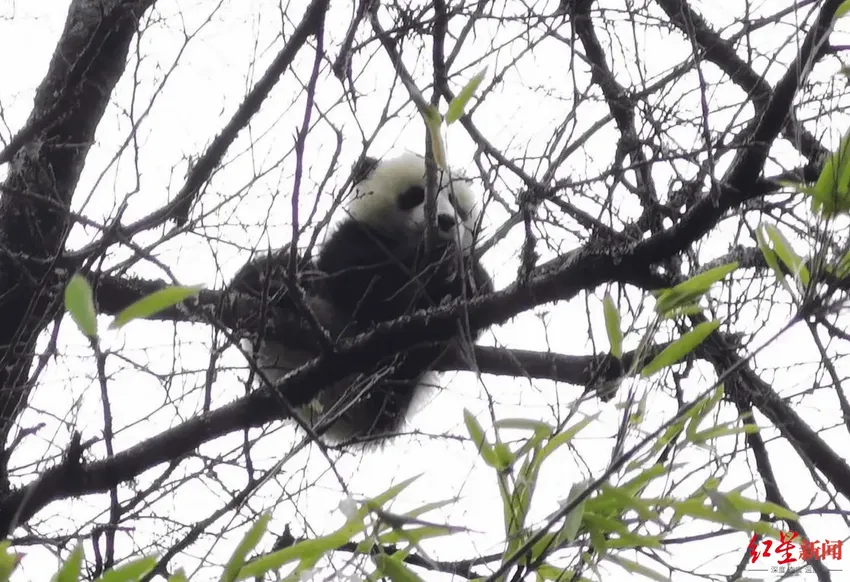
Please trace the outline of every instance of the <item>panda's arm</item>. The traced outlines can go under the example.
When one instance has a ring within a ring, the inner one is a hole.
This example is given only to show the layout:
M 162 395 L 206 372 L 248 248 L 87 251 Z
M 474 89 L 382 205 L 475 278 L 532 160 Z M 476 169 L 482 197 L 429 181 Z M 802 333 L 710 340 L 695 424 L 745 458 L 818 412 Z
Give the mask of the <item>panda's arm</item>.
M 265 300 L 274 305 L 280 305 L 286 302 L 286 291 L 290 283 L 289 278 L 290 244 L 274 252 L 254 257 L 241 267 L 228 285 L 228 289 L 253 296 L 258 299 Z M 315 266 L 310 256 L 299 258 L 298 274 L 298 283 L 307 289 L 311 287 L 312 279 L 315 275 Z
M 363 227 L 352 221 L 345 221 L 325 241 L 317 261 L 317 267 L 324 277 L 321 283 L 323 294 L 338 308 L 350 317 L 357 315 L 357 319 L 368 320 L 386 319 L 391 306 L 386 304 L 386 299 L 397 294 L 405 285 L 404 271 L 394 263 L 389 252 L 383 249 L 372 233 L 366 232 Z
M 494 289 L 492 279 L 479 261 L 474 258 L 468 258 L 465 262 L 465 271 L 463 279 L 465 286 L 463 297 L 468 301 L 486 294 L 492 293 Z M 470 329 L 473 342 L 478 339 L 487 326 L 474 326 Z
M 493 292 L 493 281 L 478 259 L 470 257 L 463 258 L 462 275 L 458 273 L 459 267 L 456 251 L 450 250 L 448 252 L 440 250 L 441 255 L 434 256 L 431 260 L 433 274 L 430 279 L 430 294 L 439 299 L 447 296 L 456 299 L 464 297 L 468 299 Z

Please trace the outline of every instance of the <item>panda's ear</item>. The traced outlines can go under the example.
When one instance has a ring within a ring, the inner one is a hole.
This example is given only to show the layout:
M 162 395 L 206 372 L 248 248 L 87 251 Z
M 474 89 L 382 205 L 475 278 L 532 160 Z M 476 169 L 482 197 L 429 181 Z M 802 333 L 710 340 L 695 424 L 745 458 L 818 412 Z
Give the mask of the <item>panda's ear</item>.
M 363 156 L 354 166 L 352 169 L 352 178 L 354 183 L 356 184 L 365 180 L 371 175 L 378 163 L 378 159 L 368 156 Z

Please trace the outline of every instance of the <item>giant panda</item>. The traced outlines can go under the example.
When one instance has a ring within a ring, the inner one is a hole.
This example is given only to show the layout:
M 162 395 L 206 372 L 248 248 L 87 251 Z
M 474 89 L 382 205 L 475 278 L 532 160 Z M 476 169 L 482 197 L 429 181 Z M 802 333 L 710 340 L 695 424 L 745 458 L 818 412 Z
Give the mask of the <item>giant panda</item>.
M 300 257 L 299 284 L 310 301 L 330 304 L 341 336 L 349 337 L 372 329 L 376 324 L 443 304 L 447 301 L 489 293 L 494 288 L 490 277 L 473 253 L 482 206 L 464 177 L 437 170 L 438 184 L 435 202 L 435 221 L 426 245 L 426 159 L 408 152 L 393 159 L 380 160 L 366 157 L 354 170 L 354 197 L 343 206 L 344 217 L 321 247 L 316 257 Z M 380 443 L 400 430 L 416 398 L 434 381 L 433 367 L 446 350 L 445 346 L 419 345 L 384 362 L 380 367 L 322 389 L 314 402 L 300 411 L 309 425 L 316 426 L 321 418 L 332 421 L 323 436 L 331 444 L 354 443 L 364 446 Z M 274 305 L 293 307 L 280 278 L 288 267 L 290 248 L 286 248 L 246 264 L 230 284 L 234 290 L 262 295 Z M 256 363 L 272 382 L 311 359 L 316 355 L 273 342 L 260 342 Z M 459 322 L 457 340 L 476 340 L 484 330 L 479 328 L 468 329 Z

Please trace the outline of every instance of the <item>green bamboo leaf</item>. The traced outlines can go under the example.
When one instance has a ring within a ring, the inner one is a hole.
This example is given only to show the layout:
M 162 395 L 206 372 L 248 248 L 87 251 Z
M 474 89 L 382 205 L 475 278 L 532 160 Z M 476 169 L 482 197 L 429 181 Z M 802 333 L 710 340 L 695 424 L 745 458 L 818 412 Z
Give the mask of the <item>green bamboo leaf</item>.
M 608 541 L 602 532 L 594 529 L 589 531 L 592 547 L 602 556 L 607 557 Z
M 691 517 L 696 519 L 722 523 L 724 522 L 711 506 L 706 505 L 702 498 L 693 498 L 680 502 L 674 502 L 671 505 L 677 515 Z
M 820 213 L 825 217 L 830 217 L 839 212 L 846 211 L 848 207 L 848 191 L 850 191 L 850 131 L 841 140 L 838 150 L 829 156 L 812 190 L 812 206 L 813 210 Z
M 538 566 L 535 572 L 539 580 L 554 581 L 561 582 L 565 581 L 578 582 L 590 582 L 586 577 L 577 577 L 574 570 L 569 569 L 565 569 L 561 566 L 556 567 L 547 563 L 541 564 L 543 565 Z
M 661 464 L 655 464 L 642 470 L 638 475 L 621 485 L 619 489 L 626 492 L 626 495 L 635 496 L 642 492 L 650 482 L 668 473 L 669 468 Z
M 791 520 L 800 520 L 799 515 L 787 508 L 772 502 L 752 499 L 743 496 L 737 491 L 727 493 L 727 498 L 735 507 L 744 512 L 772 514 L 778 519 Z
M 697 433 L 700 424 L 712 411 L 715 407 L 722 399 L 724 392 L 722 385 L 717 387 L 712 394 L 703 398 L 701 402 L 697 403 L 686 415 L 689 420 L 686 433 L 688 440 L 692 440 Z
M 603 487 L 599 496 L 604 497 L 600 504 L 600 509 L 606 509 L 605 513 L 597 512 L 593 514 L 607 518 L 619 518 L 629 512 L 634 511 L 642 520 L 649 521 L 660 519 L 658 515 L 654 510 L 654 504 L 628 492 L 627 490 L 621 487 L 613 487 L 609 485 Z
M 425 581 L 408 568 L 397 554 L 389 555 L 382 553 L 373 556 L 373 560 L 380 572 L 394 582 L 423 582 Z
M 540 463 L 562 446 L 568 443 L 582 430 L 592 422 L 599 418 L 601 411 L 593 415 L 586 417 L 580 421 L 553 437 L 546 445 L 543 449 L 540 456 Z
M 256 521 L 245 535 L 236 548 L 228 561 L 220 578 L 221 582 L 231 582 L 236 581 L 244 564 L 247 556 L 259 543 L 266 530 L 271 517 L 270 513 L 264 513 Z
M 768 537 L 778 540 L 780 539 L 780 531 L 771 524 L 766 522 L 753 522 L 749 525 L 754 534 L 755 533 L 761 536 Z
M 510 429 L 517 430 L 527 430 L 535 433 L 550 434 L 555 430 L 551 425 L 543 421 L 521 418 L 504 418 L 494 421 L 494 427 L 500 430 Z
M 678 306 L 668 310 L 661 314 L 659 314 L 662 319 L 667 320 L 675 320 L 696 315 L 699 315 L 703 313 L 703 308 L 696 303 L 692 304 L 687 304 Z
M 629 415 L 629 423 L 633 425 L 641 425 L 645 418 L 648 395 L 645 391 L 637 405 L 634 409 Z
M 496 466 L 497 470 L 502 471 L 512 466 L 516 461 L 516 456 L 506 444 L 497 442 L 493 447 L 495 460 L 497 464 Z
M 7 582 L 17 567 L 20 562 L 22 555 L 9 550 L 11 544 L 7 541 L 0 542 L 0 582 Z
M 440 168 L 444 170 L 448 168 L 444 144 L 441 133 L 438 131 L 430 133 L 432 143 L 434 160 Z
M 666 319 L 672 319 L 671 314 L 680 312 L 684 309 L 691 310 L 695 308 L 699 309 L 698 300 L 705 294 L 706 290 L 702 290 L 697 292 L 692 292 L 687 294 L 676 292 L 671 289 L 666 289 L 657 294 L 655 312 Z
M 435 106 L 429 104 L 425 110 L 420 109 L 420 113 L 425 121 L 432 146 L 434 159 L 438 166 L 443 169 L 447 169 L 447 163 L 444 143 L 442 138 L 441 129 L 443 120 L 442 116 Z
M 657 582 L 670 582 L 670 578 L 636 562 L 623 557 L 620 555 L 615 555 L 611 554 L 606 556 L 607 559 L 617 564 L 626 570 L 631 574 L 638 574 L 656 581 Z
M 562 532 L 562 539 L 567 541 L 572 542 L 577 538 L 579 530 L 582 525 L 587 498 L 576 505 L 576 507 L 567 514 Z M 586 481 L 581 481 L 573 484 L 563 505 L 568 505 L 577 497 L 586 490 L 590 483 Z
M 557 536 L 555 533 L 546 533 L 538 539 L 539 540 L 532 545 L 530 552 L 531 561 L 539 559 L 544 552 L 548 552 L 551 553 L 553 548 L 556 546 Z M 502 555 L 513 555 L 506 552 Z M 523 544 L 513 544 L 517 547 Z M 511 548 L 514 552 L 516 548 Z
M 850 275 L 850 251 L 847 251 L 839 261 L 835 269 L 835 275 L 840 278 L 844 278 Z
M 499 464 L 498 460 L 491 444 L 487 440 L 483 428 L 474 416 L 469 410 L 464 409 L 464 420 L 471 439 L 478 449 L 483 460 L 491 467 L 498 468 Z
M 713 285 L 738 268 L 738 261 L 732 261 L 696 275 L 687 280 L 680 283 L 673 288 L 674 291 L 679 291 L 685 293 L 692 291 L 707 291 Z
M 705 294 L 713 284 L 719 281 L 738 268 L 739 262 L 732 262 L 708 270 L 693 277 L 669 289 L 663 290 L 658 294 L 656 304 L 656 313 L 663 314 L 682 306 L 692 304 L 698 298 Z
M 447 499 L 439 501 L 430 502 L 414 509 L 406 512 L 405 515 L 412 518 L 418 517 L 426 513 L 454 504 L 457 499 Z
M 333 535 L 312 540 L 308 540 L 269 554 L 264 555 L 244 565 L 240 571 L 237 580 L 247 580 L 261 577 L 270 572 L 277 571 L 285 565 L 297 560 L 303 564 L 307 563 L 316 556 L 320 556 L 339 547 L 347 541 L 337 543 Z
M 61 567 L 57 574 L 52 578 L 53 582 L 78 582 L 80 577 L 82 560 L 83 560 L 83 548 L 79 545 L 74 548 L 68 558 Z
M 621 329 L 621 324 L 620 317 L 612 298 L 607 292 L 603 300 L 603 309 L 611 354 L 618 358 L 622 358 L 622 349 L 623 335 Z
M 784 188 L 787 188 L 808 196 L 812 201 L 812 207 L 814 211 L 817 211 L 817 207 L 819 203 L 816 203 L 818 192 L 813 184 L 809 184 L 786 180 L 777 180 L 777 183 Z
M 652 453 L 654 454 L 659 452 L 677 439 L 684 430 L 685 425 L 687 421 L 687 417 L 681 417 L 665 429 L 661 436 L 652 444 Z M 635 470 L 639 469 L 643 466 L 643 462 L 637 461 L 632 461 L 628 466 L 628 470 Z
M 698 444 L 707 442 L 717 438 L 733 435 L 744 434 L 753 434 L 759 432 L 758 425 L 746 424 L 742 426 L 720 426 L 695 433 L 693 436 L 689 436 L 688 440 L 694 443 Z
M 512 451 L 514 459 L 526 458 L 530 453 L 535 457 L 540 450 L 541 444 L 548 439 L 555 433 L 555 429 L 552 427 L 543 428 L 543 426 L 534 431 L 533 435 L 525 440 L 518 449 Z M 547 423 L 541 423 L 542 426 Z
M 391 486 L 381 494 L 366 501 L 358 516 L 365 519 L 367 512 L 371 510 L 369 506 L 381 508 L 396 497 L 410 485 L 421 477 L 420 473 Z
M 503 516 L 508 537 L 511 541 L 506 548 L 506 555 L 512 555 L 525 541 L 524 533 L 525 523 L 538 480 L 539 473 L 544 458 L 539 453 L 539 448 L 535 446 L 532 453 L 522 457 L 523 460 L 519 468 L 515 470 L 516 479 L 513 483 L 513 491 L 511 491 L 511 481 L 500 477 L 498 483 L 503 503 Z M 540 437 L 536 435 L 529 441 L 541 442 Z
M 585 511 L 584 521 L 588 530 L 595 530 L 599 533 L 606 534 L 614 533 L 620 535 L 625 535 L 629 533 L 629 529 L 623 522 L 618 519 L 591 513 Z M 618 511 L 616 515 L 622 514 Z
M 150 294 L 135 302 L 120 312 L 111 323 L 110 328 L 117 329 L 136 319 L 145 319 L 178 304 L 191 297 L 197 296 L 203 286 L 198 285 L 194 286 L 170 286 Z
M 810 189 L 805 183 L 788 180 L 783 180 L 781 179 L 776 181 L 778 185 L 784 188 L 788 188 L 802 193 L 811 193 L 807 191 Z
M 66 309 L 82 333 L 92 338 L 97 336 L 97 317 L 93 297 L 93 292 L 91 287 L 85 277 L 78 273 L 71 278 L 66 287 L 64 300 Z
M 834 14 L 833 21 L 835 21 L 841 18 L 846 15 L 849 10 L 850 12 L 850 0 L 847 0 L 841 4 L 838 8 Z
M 521 535 L 536 486 L 536 481 L 540 468 L 532 465 L 525 465 L 516 483 L 512 494 L 504 482 L 500 483 L 500 488 L 503 500 L 505 526 L 508 537 L 518 544 L 510 549 L 511 555 L 522 544 L 517 537 Z
M 715 283 L 721 280 L 731 273 L 738 269 L 739 264 L 736 260 L 705 271 L 675 286 L 673 290 L 686 294 L 692 292 L 706 291 Z
M 464 113 L 467 105 L 469 101 L 474 95 L 487 73 L 487 66 L 471 79 L 455 97 L 450 103 L 446 115 L 446 123 L 449 125 L 458 120 Z
M 764 227 L 766 233 L 773 243 L 773 248 L 780 259 L 788 268 L 800 281 L 804 285 L 808 285 L 810 280 L 810 274 L 803 260 L 794 250 L 791 244 L 775 226 L 770 224 L 765 224 Z
M 744 511 L 738 509 L 726 496 L 726 494 L 715 489 L 710 488 L 706 488 L 705 491 L 709 498 L 717 513 L 723 517 L 728 525 L 740 530 L 746 530 L 746 521 L 744 517 Z
M 644 377 L 648 377 L 660 370 L 674 364 L 690 353 L 712 333 L 719 327 L 720 323 L 717 319 L 709 322 L 703 322 L 693 329 L 671 344 L 642 369 L 641 374 Z
M 432 525 L 428 526 L 415 527 L 403 529 L 393 529 L 378 536 L 378 542 L 385 545 L 407 543 L 418 544 L 423 540 L 446 536 L 456 532 L 456 528 L 449 526 L 442 526 Z
M 756 228 L 756 237 L 758 245 L 764 257 L 766 262 L 773 272 L 778 281 L 788 293 L 793 295 L 793 291 L 787 281 L 785 275 L 780 268 L 777 253 L 768 245 L 762 228 Z
M 137 582 L 144 577 L 154 569 L 157 563 L 157 558 L 152 557 L 145 557 L 125 563 L 119 566 L 106 572 L 94 582 Z
M 638 548 L 661 548 L 665 539 L 661 536 L 642 536 L 629 532 L 625 532 L 617 538 L 612 538 L 607 541 L 607 545 L 609 549 Z
M 245 580 L 264 576 L 267 572 L 276 571 L 295 560 L 299 561 L 299 570 L 306 570 L 318 561 L 321 557 L 347 543 L 353 538 L 363 532 L 365 528 L 363 517 L 366 511 L 365 503 L 356 517 L 349 520 L 339 529 L 326 536 L 299 542 L 293 545 L 270 554 L 266 554 L 244 565 L 239 572 L 237 580 Z M 414 477 L 393 487 L 376 499 L 381 499 L 387 495 L 396 494 L 406 487 L 418 477 Z

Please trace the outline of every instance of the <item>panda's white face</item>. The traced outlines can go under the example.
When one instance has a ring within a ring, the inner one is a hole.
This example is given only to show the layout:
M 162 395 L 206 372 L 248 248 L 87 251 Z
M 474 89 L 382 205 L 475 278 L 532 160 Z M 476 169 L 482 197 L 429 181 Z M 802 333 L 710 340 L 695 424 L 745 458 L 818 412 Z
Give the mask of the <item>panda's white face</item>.
M 401 240 L 419 237 L 424 233 L 426 220 L 425 203 L 425 158 L 409 153 L 393 159 L 379 161 L 368 176 L 357 184 L 355 197 L 348 209 L 352 218 L 367 225 L 388 236 Z M 465 178 L 453 175 L 451 181 L 447 172 L 438 172 L 439 185 L 435 205 L 436 224 L 433 232 L 444 240 L 454 241 L 465 251 L 473 246 L 481 205 L 476 200 Z

